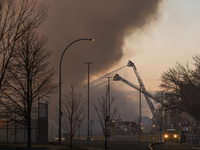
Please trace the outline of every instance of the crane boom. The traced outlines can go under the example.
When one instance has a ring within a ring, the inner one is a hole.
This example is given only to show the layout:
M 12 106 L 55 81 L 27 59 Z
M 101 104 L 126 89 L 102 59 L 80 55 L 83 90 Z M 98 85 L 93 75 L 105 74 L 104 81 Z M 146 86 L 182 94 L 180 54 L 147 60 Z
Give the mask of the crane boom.
M 136 68 L 136 67 L 133 62 L 129 60 L 128 64 L 127 65 L 128 67 L 132 67 L 135 73 L 139 83 L 143 91 L 147 92 L 148 93 L 140 76 Z M 144 95 L 146 100 L 152 112 L 156 111 L 155 110 L 155 108 L 148 96 L 145 94 Z
M 151 94 L 146 91 L 142 90 L 139 89 L 141 88 L 136 85 L 128 81 L 120 76 L 118 75 L 120 74 L 115 74 L 115 76 L 113 78 L 114 81 L 121 81 L 136 89 L 137 90 L 142 92 L 145 96 L 145 97 L 149 97 L 157 101 L 158 100 L 154 98 Z M 151 108 L 154 108 L 153 104 L 150 100 L 149 102 L 147 102 L 151 111 L 154 116 L 155 114 L 155 113 L 153 109 Z

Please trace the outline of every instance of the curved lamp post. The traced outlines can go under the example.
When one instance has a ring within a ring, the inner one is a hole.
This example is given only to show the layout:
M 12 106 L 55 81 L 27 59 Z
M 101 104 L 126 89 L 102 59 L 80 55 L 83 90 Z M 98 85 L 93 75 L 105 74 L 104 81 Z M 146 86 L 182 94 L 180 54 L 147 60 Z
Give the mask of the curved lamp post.
M 62 116 L 61 107 L 61 65 L 63 56 L 66 50 L 73 44 L 79 41 L 86 40 L 91 41 L 95 41 L 95 39 L 83 38 L 85 39 L 79 39 L 74 41 L 67 46 L 63 52 L 60 59 L 59 72 L 59 143 L 61 143 L 61 114 Z

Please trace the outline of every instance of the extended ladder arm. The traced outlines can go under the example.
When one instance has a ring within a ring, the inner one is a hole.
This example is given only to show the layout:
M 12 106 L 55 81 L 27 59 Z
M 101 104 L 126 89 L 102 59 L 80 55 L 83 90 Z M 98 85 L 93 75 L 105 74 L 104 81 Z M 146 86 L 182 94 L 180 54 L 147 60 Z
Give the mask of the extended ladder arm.
M 139 91 L 140 91 L 144 94 L 145 98 L 148 97 L 149 97 L 157 101 L 151 94 L 146 91 L 142 90 L 144 89 L 140 90 L 140 88 L 138 86 L 128 81 L 121 77 L 117 74 L 115 74 L 115 76 L 113 78 L 114 81 L 121 81 L 125 83 Z M 154 116 L 155 112 L 154 111 L 155 109 L 151 101 L 147 101 L 147 102 L 152 113 Z
M 127 65 L 128 67 L 132 67 L 135 73 L 139 83 L 142 89 L 142 91 L 144 91 L 148 93 L 140 76 L 136 68 L 136 67 L 133 62 L 129 60 L 128 64 Z M 147 102 L 148 103 L 151 110 L 152 111 L 153 111 L 154 113 L 155 109 L 151 101 L 147 95 L 146 94 L 144 95 Z

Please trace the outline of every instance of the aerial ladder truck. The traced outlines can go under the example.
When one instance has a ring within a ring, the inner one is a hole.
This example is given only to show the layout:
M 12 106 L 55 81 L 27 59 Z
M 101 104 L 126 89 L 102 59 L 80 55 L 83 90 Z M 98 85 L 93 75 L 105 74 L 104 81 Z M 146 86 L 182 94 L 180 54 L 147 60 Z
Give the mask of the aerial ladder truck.
M 156 117 L 157 118 L 158 116 L 156 114 L 154 105 L 153 104 L 149 98 L 151 98 L 156 101 L 159 101 L 156 98 L 146 91 L 146 89 L 142 80 L 136 68 L 136 67 L 133 62 L 129 60 L 128 64 L 127 65 L 128 67 L 132 67 L 135 73 L 137 78 L 140 85 L 140 87 L 139 87 L 136 85 L 119 76 L 120 75 L 116 74 L 115 75 L 113 79 L 115 81 L 121 81 L 125 83 L 139 91 L 141 91 L 141 93 L 143 93 L 147 102 L 152 114 L 157 121 Z M 194 118 L 187 114 L 187 113 L 184 112 L 180 115 L 187 118 L 192 122 L 196 122 Z
M 142 80 L 136 68 L 136 67 L 133 62 L 129 60 L 128 64 L 127 65 L 128 67 L 132 67 L 135 73 L 139 83 L 142 89 L 142 90 L 147 92 Z M 144 94 L 144 95 L 149 106 L 153 115 L 155 114 L 155 112 L 154 114 L 155 110 L 154 106 L 149 98 L 149 97 L 155 100 L 156 101 L 157 101 L 156 99 L 152 97 L 147 95 L 148 94 Z M 193 121 L 191 122 L 196 122 L 194 118 L 184 112 L 180 115 L 187 118 L 189 118 L 189 120 Z

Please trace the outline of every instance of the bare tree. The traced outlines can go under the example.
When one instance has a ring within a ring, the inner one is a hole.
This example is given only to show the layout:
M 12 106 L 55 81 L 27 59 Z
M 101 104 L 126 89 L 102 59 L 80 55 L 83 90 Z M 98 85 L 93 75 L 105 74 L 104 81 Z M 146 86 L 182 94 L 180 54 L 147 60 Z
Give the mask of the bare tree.
M 93 104 L 95 105 L 94 106 L 98 116 L 99 122 L 102 128 L 103 133 L 105 137 L 105 149 L 107 149 L 107 137 L 111 136 L 110 135 L 110 128 L 109 130 L 108 126 L 111 120 L 116 119 L 116 118 L 118 114 L 117 106 L 116 108 L 115 106 L 113 110 L 108 110 L 110 109 L 109 108 L 111 109 L 114 101 L 114 97 L 111 98 L 110 104 L 108 104 L 108 102 L 107 98 L 108 92 L 106 92 L 106 98 L 102 96 L 101 98 L 98 98 L 98 105 Z M 110 112 L 110 116 L 108 116 L 109 114 Z
M 97 113 L 100 125 L 101 125 L 104 135 L 106 135 L 106 132 L 108 132 L 105 127 L 105 122 L 106 124 L 105 120 L 107 120 L 107 122 L 110 120 L 115 119 L 118 113 L 117 108 L 116 106 L 113 110 L 112 112 L 111 110 L 111 116 L 108 116 L 108 110 L 107 106 L 109 105 L 106 104 L 107 102 L 106 98 L 102 96 L 101 98 L 98 98 L 98 105 L 94 104 L 95 109 Z M 111 99 L 111 105 L 110 105 L 111 107 L 114 101 L 114 98 Z M 108 133 L 107 134 L 108 136 Z
M 195 61 L 194 65 L 194 69 L 189 67 L 187 63 L 185 66 L 178 63 L 177 63 L 175 67 L 170 69 L 162 74 L 161 78 L 162 84 L 161 82 L 160 86 L 162 89 L 162 91 L 158 92 L 156 95 L 157 98 L 160 99 L 160 103 L 163 104 L 164 108 L 172 115 L 177 114 L 184 112 L 188 114 L 198 121 L 200 121 L 200 115 L 199 117 L 200 111 L 200 60 L 200 55 L 195 55 L 193 58 L 194 62 Z
M 133 121 L 139 124 L 140 124 L 140 117 L 137 113 L 133 118 Z
M 86 116 L 84 112 L 85 110 L 85 103 L 81 103 L 81 94 L 79 93 L 75 93 L 73 86 L 71 86 L 71 90 L 72 90 L 67 96 L 66 94 L 64 101 L 62 103 L 63 117 L 64 121 L 63 122 L 63 126 L 68 133 L 70 137 L 70 149 L 72 150 L 72 139 L 76 133 Z
M 53 84 L 52 82 L 54 78 L 55 72 L 53 68 L 49 70 L 49 62 L 47 61 L 50 55 L 50 50 L 49 52 L 46 46 L 47 42 L 47 38 L 43 36 L 40 38 L 35 32 L 29 31 L 24 34 L 20 37 L 15 46 L 15 50 L 16 52 L 15 56 L 10 64 L 7 69 L 7 80 L 5 80 L 4 87 L 3 96 L 0 100 L 0 105 L 9 113 L 4 116 L 1 113 L 1 117 L 6 117 L 17 122 L 26 126 L 27 128 L 27 137 L 28 141 L 27 143 L 27 147 L 31 147 L 31 116 L 32 108 L 34 103 L 38 97 L 43 98 L 54 92 L 55 92 L 57 85 Z M 17 114 L 17 120 L 16 118 L 15 114 Z
M 16 66 L 11 67 L 11 64 L 15 64 L 16 59 L 15 61 L 13 58 L 18 56 L 18 51 L 17 53 L 16 44 L 20 42 L 19 41 L 27 32 L 31 31 L 36 28 L 44 21 L 47 16 L 47 12 L 48 6 L 43 2 L 39 2 L 36 0 L 20 0 L 16 1 L 10 0 L 1 0 L 0 3 L 0 59 L 0 95 L 1 97 L 4 93 L 4 98 L 8 96 L 8 99 L 13 99 L 13 96 L 20 96 L 19 94 L 13 95 L 15 94 L 8 95 L 9 90 L 8 85 L 11 84 L 10 81 L 14 77 L 11 77 L 11 72 L 7 70 L 10 68 L 9 70 L 15 70 Z M 13 112 L 14 109 L 10 110 L 7 108 L 15 103 L 8 101 L 4 101 L 4 99 L 1 99 L 1 104 L 4 108 L 2 109 L 9 111 Z M 21 111 L 21 116 L 24 114 L 23 109 L 28 109 L 26 108 L 20 109 L 23 105 L 19 104 L 17 112 Z M 6 106 L 3 104 L 9 104 L 8 107 L 4 107 Z M 18 101 L 17 100 L 15 105 L 18 105 Z M 10 120 L 12 117 L 14 116 L 10 116 Z M 7 71 L 9 72 L 8 74 L 7 76 Z M 19 86 L 18 84 L 15 88 Z M 19 69 L 23 69 L 25 68 L 21 68 Z M 22 83 L 20 83 L 21 85 L 22 87 Z M 24 124 L 28 124 L 26 123 L 24 122 Z M 3 87 L 6 86 L 8 87 Z
M 0 59 L 0 89 L 3 90 L 2 87 L 4 85 L 5 81 L 6 80 L 4 80 L 7 68 L 12 60 L 13 55 L 14 57 L 15 51 L 15 46 L 20 37 L 21 37 L 29 31 L 34 29 L 38 27 L 44 20 L 47 16 L 47 11 L 48 7 L 45 3 L 41 2 L 39 2 L 36 0 L 20 0 L 16 1 L 10 0 L 1 0 L 0 3 Z

